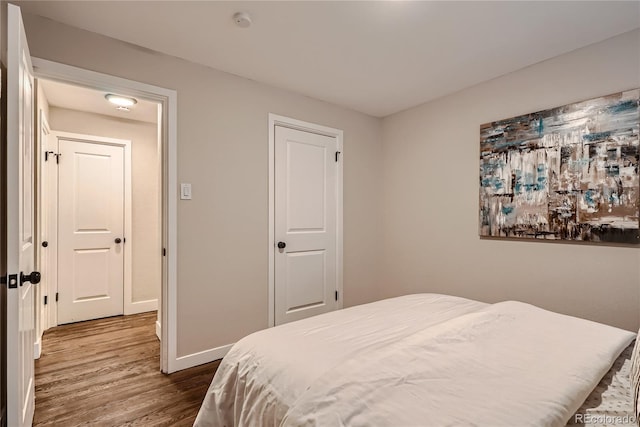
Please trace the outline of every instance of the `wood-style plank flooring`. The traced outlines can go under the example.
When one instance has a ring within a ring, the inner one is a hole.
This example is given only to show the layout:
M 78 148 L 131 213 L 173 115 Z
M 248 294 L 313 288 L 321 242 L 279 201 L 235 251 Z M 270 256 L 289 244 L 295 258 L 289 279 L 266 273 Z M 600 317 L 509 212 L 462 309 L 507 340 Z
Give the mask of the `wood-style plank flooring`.
M 34 426 L 60 426 L 69 427 L 83 425 L 106 426 L 191 426 L 217 367 L 219 361 L 167 375 L 162 374 L 159 370 L 159 342 L 155 335 L 156 312 L 115 317 L 61 326 L 51 329 L 43 335 L 43 355 L 36 362 L 36 402 Z

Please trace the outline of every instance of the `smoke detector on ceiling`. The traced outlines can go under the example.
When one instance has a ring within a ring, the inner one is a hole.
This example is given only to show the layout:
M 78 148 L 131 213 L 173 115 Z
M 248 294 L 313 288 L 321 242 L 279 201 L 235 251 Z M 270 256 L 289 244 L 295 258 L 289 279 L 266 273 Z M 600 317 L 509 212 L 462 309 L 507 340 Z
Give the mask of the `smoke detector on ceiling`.
M 233 15 L 233 19 L 237 26 L 241 27 L 242 28 L 246 28 L 250 26 L 252 22 L 249 14 L 245 12 L 238 12 Z

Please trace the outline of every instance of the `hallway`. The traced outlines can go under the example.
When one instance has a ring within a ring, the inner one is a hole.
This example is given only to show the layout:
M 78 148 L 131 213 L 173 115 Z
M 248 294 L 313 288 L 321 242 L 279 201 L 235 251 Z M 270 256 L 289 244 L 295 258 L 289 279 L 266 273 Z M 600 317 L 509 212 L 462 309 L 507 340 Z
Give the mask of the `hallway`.
M 108 426 L 132 425 L 143 426 L 191 426 L 219 361 L 196 367 L 169 375 L 163 375 L 159 370 L 159 342 L 155 334 L 156 311 L 141 314 L 108 318 L 60 326 L 51 329 L 44 334 L 42 357 L 35 363 L 36 383 L 36 401 L 34 426 L 64 425 L 65 427 L 90 424 Z

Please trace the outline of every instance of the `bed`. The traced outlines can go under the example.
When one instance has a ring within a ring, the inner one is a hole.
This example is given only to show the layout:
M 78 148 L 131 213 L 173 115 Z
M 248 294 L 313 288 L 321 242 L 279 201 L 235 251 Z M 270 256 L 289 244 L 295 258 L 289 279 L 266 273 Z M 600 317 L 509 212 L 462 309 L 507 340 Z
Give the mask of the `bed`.
M 609 373 L 623 377 L 622 368 L 626 365 L 627 381 L 638 370 L 631 359 L 633 333 L 601 324 L 551 312 L 523 303 L 512 301 L 489 304 L 457 297 L 434 294 L 417 294 L 393 298 L 329 313 L 254 333 L 236 343 L 219 366 L 196 419 L 196 426 L 440 426 L 535 426 L 596 425 L 601 419 L 595 416 L 603 397 L 588 400 Z M 631 403 L 631 382 L 627 383 L 628 399 Z

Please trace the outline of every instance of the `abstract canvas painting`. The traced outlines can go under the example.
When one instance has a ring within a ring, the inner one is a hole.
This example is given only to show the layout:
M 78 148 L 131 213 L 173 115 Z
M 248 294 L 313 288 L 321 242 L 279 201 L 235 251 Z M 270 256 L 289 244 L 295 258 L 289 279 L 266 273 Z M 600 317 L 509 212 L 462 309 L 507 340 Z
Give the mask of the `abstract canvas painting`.
M 547 110 L 484 124 L 480 128 L 480 175 L 479 230 L 481 236 L 640 244 L 639 216 L 640 202 L 639 159 L 640 89 L 635 89 Z

